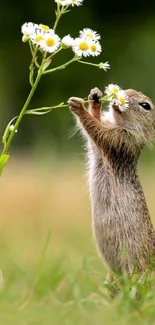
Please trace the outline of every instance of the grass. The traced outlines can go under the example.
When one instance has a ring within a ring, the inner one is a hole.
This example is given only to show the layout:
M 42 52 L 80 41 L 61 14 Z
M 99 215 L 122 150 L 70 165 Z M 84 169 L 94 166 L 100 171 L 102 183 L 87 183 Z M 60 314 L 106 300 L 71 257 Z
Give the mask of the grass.
M 1 187 L 0 206 L 1 210 L 0 221 L 0 324 L 5 325 L 75 325 L 92 325 L 115 324 L 122 325 L 126 324 L 139 325 L 154 324 L 155 314 L 155 287 L 148 279 L 144 285 L 140 285 L 136 282 L 125 279 L 118 297 L 113 299 L 108 295 L 104 282 L 107 275 L 107 268 L 98 256 L 92 235 L 90 205 L 86 182 L 82 166 L 72 164 L 60 165 L 54 168 L 46 166 L 46 170 L 27 161 L 21 160 L 19 166 L 10 163 L 1 180 Z M 154 180 L 155 174 L 150 169 L 149 174 L 141 171 L 142 181 L 151 214 L 155 216 L 154 191 Z M 136 302 L 129 293 L 130 286 L 139 287 L 140 299 Z

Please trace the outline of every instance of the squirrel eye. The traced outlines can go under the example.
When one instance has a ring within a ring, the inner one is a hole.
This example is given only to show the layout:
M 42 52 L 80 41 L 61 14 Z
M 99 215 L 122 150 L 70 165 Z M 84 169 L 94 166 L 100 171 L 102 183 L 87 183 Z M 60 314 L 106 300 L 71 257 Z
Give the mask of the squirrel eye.
M 138 104 L 144 108 L 144 109 L 149 111 L 150 109 L 151 111 L 151 107 L 150 104 L 146 102 L 143 102 Z

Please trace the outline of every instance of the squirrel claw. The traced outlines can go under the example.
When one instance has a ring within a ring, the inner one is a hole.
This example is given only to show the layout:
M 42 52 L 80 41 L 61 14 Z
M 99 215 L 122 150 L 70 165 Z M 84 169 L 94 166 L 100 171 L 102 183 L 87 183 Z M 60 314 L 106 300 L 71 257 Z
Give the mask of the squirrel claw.
M 91 89 L 90 93 L 88 97 L 89 100 L 93 100 L 95 102 L 99 103 L 102 96 L 102 92 L 96 87 L 92 89 Z
M 76 97 L 70 97 L 68 101 L 68 104 L 70 109 L 73 113 L 77 114 L 84 110 L 85 109 L 84 107 L 84 103 L 83 99 Z

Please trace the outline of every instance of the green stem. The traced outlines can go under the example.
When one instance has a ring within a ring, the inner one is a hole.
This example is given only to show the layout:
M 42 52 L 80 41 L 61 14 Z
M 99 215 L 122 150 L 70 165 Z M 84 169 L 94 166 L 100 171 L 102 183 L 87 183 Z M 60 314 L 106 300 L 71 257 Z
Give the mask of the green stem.
M 48 107 L 42 107 L 30 110 L 29 109 L 26 113 L 32 112 L 35 111 L 33 112 L 42 111 L 51 110 L 57 108 L 63 108 L 68 107 L 68 104 L 61 104 L 57 105 Z
M 31 41 L 29 39 L 29 45 L 32 56 L 32 58 L 34 53 Z
M 56 18 L 56 20 L 54 24 L 53 29 L 56 30 L 56 28 L 60 19 L 62 14 L 62 9 L 61 11 L 60 6 L 61 5 L 57 4 Z
M 57 4 L 56 19 L 55 23 L 54 24 L 53 29 L 56 30 L 58 24 L 61 17 L 67 10 L 69 6 L 63 7 L 60 9 L 60 5 L 58 4 Z
M 79 60 L 78 62 L 84 64 L 93 66 L 98 67 L 100 65 L 92 63 L 91 62 L 83 61 Z
M 61 17 L 61 15 L 57 15 L 57 16 L 53 29 L 56 30 L 56 28 Z
M 62 45 L 58 50 L 53 53 L 50 57 L 53 58 L 53 56 L 54 56 L 58 53 L 63 49 Z
M 64 64 L 52 69 L 46 70 L 42 73 L 45 74 L 53 72 L 61 69 L 67 68 L 65 67 L 69 65 L 73 62 L 76 61 L 77 61 L 80 59 L 76 57 L 73 57 L 71 60 L 65 63 Z
M 14 126 L 14 128 L 10 134 L 10 135 L 7 140 L 6 145 L 5 145 L 1 154 L 2 155 L 7 153 L 11 143 L 15 134 L 16 129 L 17 130 L 20 123 L 29 104 L 33 96 L 39 82 L 42 75 L 42 71 L 40 70 L 39 69 L 38 74 L 34 83 L 33 87 L 32 87 L 30 92 L 24 105 L 20 113 Z

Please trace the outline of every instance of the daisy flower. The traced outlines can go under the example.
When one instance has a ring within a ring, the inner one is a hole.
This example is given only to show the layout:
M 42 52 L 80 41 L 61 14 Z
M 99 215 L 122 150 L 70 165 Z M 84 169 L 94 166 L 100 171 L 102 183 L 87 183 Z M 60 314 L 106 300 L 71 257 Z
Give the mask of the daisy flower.
M 110 84 L 105 88 L 105 92 L 107 96 L 111 98 L 116 99 L 118 98 L 118 94 L 120 90 L 120 87 L 118 85 L 114 84 Z
M 96 56 L 100 55 L 100 54 L 102 51 L 102 49 L 100 44 L 97 40 L 96 42 L 94 41 L 93 40 L 90 44 L 90 53 L 92 56 Z
M 71 0 L 55 0 L 56 3 L 62 6 L 66 6 L 71 4 Z
M 118 97 L 116 101 L 116 106 L 117 104 L 120 110 L 121 111 L 122 111 L 126 110 L 129 106 L 128 96 L 127 96 L 123 90 L 120 90 L 118 93 Z
M 110 63 L 109 65 L 108 61 L 104 63 L 102 61 L 99 65 L 99 68 L 105 70 L 103 71 L 108 71 L 106 70 L 110 69 Z
M 64 36 L 61 41 L 61 42 L 63 46 L 63 47 L 67 48 L 75 46 L 74 45 L 74 39 L 69 35 L 71 34 Z
M 94 30 L 88 28 L 84 28 L 81 32 L 80 30 L 80 37 L 82 37 L 93 41 L 97 41 L 102 38 L 100 36 L 96 31 L 92 31 Z
M 48 32 L 46 33 L 45 33 L 43 38 L 40 42 L 40 45 L 41 49 L 45 51 L 46 52 L 52 53 L 56 51 L 59 47 L 60 43 L 60 39 L 58 35 L 53 33 L 53 34 Z
M 69 1 L 72 6 L 76 6 L 75 5 L 79 6 L 83 4 L 83 0 L 71 0 Z
M 75 41 L 74 46 L 72 48 L 75 54 L 80 57 L 82 56 L 86 57 L 90 55 L 91 55 L 90 45 L 90 41 L 89 41 L 84 38 L 76 38 Z
M 36 44 L 40 44 L 40 41 L 43 40 L 45 32 L 42 30 L 40 29 L 42 28 L 36 28 L 34 32 L 30 35 L 30 40 L 31 38 L 32 43 Z
M 30 36 L 35 30 L 35 29 L 38 25 L 31 22 L 28 22 L 24 23 L 21 27 L 21 31 L 24 36 Z

